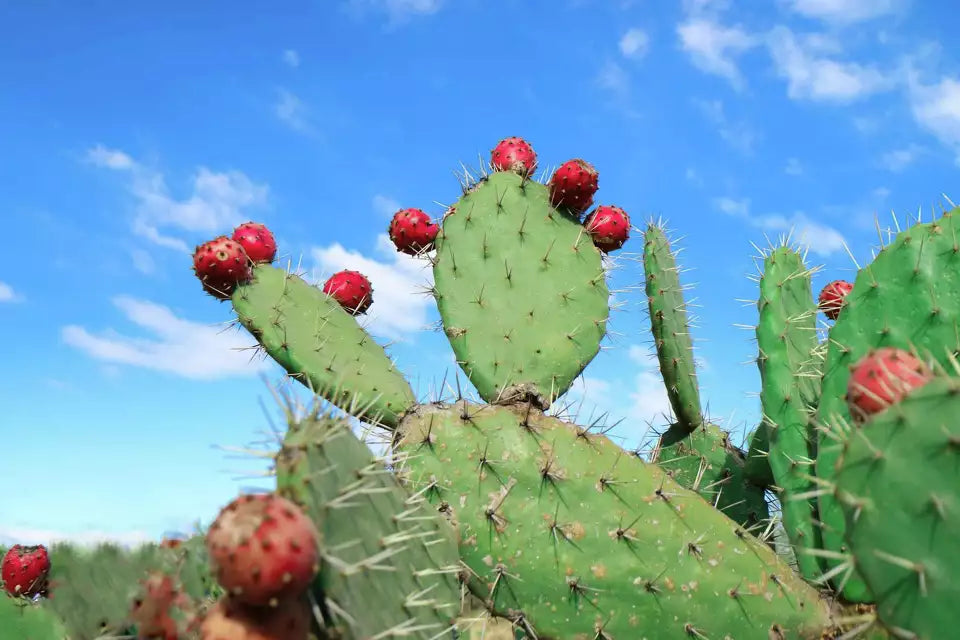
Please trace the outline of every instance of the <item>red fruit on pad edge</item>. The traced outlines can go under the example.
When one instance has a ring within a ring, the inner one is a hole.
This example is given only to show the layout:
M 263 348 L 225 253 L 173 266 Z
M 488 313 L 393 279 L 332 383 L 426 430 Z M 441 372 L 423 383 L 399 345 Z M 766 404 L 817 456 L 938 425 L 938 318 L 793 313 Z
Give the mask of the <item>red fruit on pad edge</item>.
M 491 152 L 491 166 L 497 171 L 513 171 L 525 175 L 533 174 L 537 166 L 537 155 L 530 144 L 522 138 L 514 136 L 501 140 Z
M 855 421 L 862 422 L 901 400 L 912 391 L 922 386 L 933 379 L 933 374 L 926 364 L 907 351 L 891 347 L 885 347 L 871 351 L 858 361 L 852 370 L 847 389 L 847 402 L 850 413 Z
M 250 280 L 253 275 L 250 260 L 241 244 L 225 236 L 220 236 L 198 246 L 193 254 L 193 267 L 196 275 L 201 281 L 206 292 L 219 299 L 226 300 L 231 296 L 238 283 Z
M 241 245 L 249 259 L 254 263 L 271 263 L 275 258 L 277 251 L 276 241 L 271 231 L 263 224 L 252 222 L 247 222 L 235 227 L 231 239 Z
M 836 320 L 843 307 L 846 296 L 853 290 L 853 284 L 843 280 L 836 280 L 829 283 L 821 290 L 818 300 L 818 305 L 821 311 L 831 320 Z
M 548 183 L 552 205 L 556 207 L 563 207 L 579 214 L 586 210 L 592 204 L 593 198 L 598 189 L 598 172 L 591 164 L 581 159 L 573 159 L 562 164 L 553 174 Z
M 16 544 L 7 550 L 0 565 L 0 577 L 3 581 L 5 590 L 9 595 L 31 598 L 37 595 L 44 595 L 48 586 L 47 578 L 51 567 L 48 551 L 44 545 L 27 546 Z
M 350 270 L 344 270 L 334 274 L 324 283 L 322 290 L 333 298 L 346 310 L 353 315 L 359 315 L 365 313 L 373 302 L 371 283 L 361 272 Z
M 406 254 L 415 256 L 433 249 L 435 240 L 439 232 L 439 226 L 431 221 L 430 216 L 420 209 L 414 208 L 408 208 L 397 211 L 394 215 L 388 229 L 390 238 L 398 250 Z
M 601 205 L 592 211 L 584 221 L 584 226 L 591 235 L 594 243 L 600 250 L 606 253 L 621 248 L 629 237 L 630 223 L 628 214 L 620 207 L 609 205 Z
M 302 594 L 318 573 L 320 558 L 318 548 L 319 535 L 312 521 L 294 502 L 275 494 L 248 494 L 239 497 L 223 508 L 207 533 L 206 544 L 210 556 L 211 566 L 219 584 L 237 601 L 254 606 L 262 606 Z

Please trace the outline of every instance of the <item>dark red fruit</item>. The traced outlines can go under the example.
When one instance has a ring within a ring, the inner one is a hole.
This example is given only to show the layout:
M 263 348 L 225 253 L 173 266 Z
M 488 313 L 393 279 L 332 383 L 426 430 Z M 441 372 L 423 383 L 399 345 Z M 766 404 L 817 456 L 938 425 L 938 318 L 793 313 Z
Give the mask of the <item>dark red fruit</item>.
M 831 320 L 836 320 L 843 307 L 846 296 L 853 290 L 853 284 L 842 280 L 836 280 L 827 284 L 820 292 L 818 301 L 820 310 Z
M 5 591 L 10 595 L 31 598 L 37 595 L 45 595 L 48 587 L 48 576 L 51 566 L 47 548 L 42 545 L 30 546 L 14 545 L 6 552 L 0 565 L 0 575 L 3 581 Z
M 231 296 L 237 284 L 252 279 L 252 272 L 250 261 L 243 248 L 239 243 L 224 236 L 220 236 L 215 239 L 198 246 L 193 257 L 195 274 L 201 281 L 206 292 L 219 299 L 224 300 Z
M 211 567 L 220 585 L 237 601 L 254 606 L 268 605 L 282 599 L 301 595 L 319 571 L 318 532 L 309 517 L 293 502 L 275 494 L 249 494 L 238 498 L 223 508 L 207 533 L 206 544 L 210 557 Z
M 272 263 L 277 253 L 277 246 L 272 232 L 263 224 L 251 222 L 246 222 L 236 227 L 233 232 L 232 239 L 241 245 L 251 261 L 255 263 Z
M 324 292 L 330 295 L 345 309 L 353 315 L 359 315 L 365 313 L 373 302 L 371 282 L 361 273 L 349 270 L 343 270 L 332 275 L 325 283 L 322 288 Z
M 594 195 L 598 189 L 598 172 L 591 164 L 581 159 L 573 159 L 564 163 L 554 172 L 548 184 L 550 191 L 551 203 L 556 207 L 563 207 L 580 214 L 592 205 Z
M 434 242 L 439 232 L 439 226 L 431 221 L 430 217 L 422 210 L 415 208 L 408 208 L 395 212 L 388 229 L 390 238 L 399 251 L 411 255 L 417 255 L 421 253 L 431 251 L 434 247 Z
M 932 379 L 933 375 L 928 366 L 908 351 L 890 347 L 885 347 L 870 352 L 858 361 L 852 370 L 848 385 L 846 398 L 851 415 L 856 421 L 860 422 L 898 402 L 913 390 L 924 385 Z
M 496 171 L 513 171 L 525 175 L 533 173 L 537 165 L 537 156 L 531 145 L 520 137 L 509 137 L 500 141 L 492 151 L 491 158 L 491 164 Z
M 629 237 L 630 223 L 628 214 L 622 209 L 616 206 L 600 205 L 587 216 L 584 222 L 585 227 L 592 237 L 595 245 L 602 251 L 606 253 L 621 248 Z

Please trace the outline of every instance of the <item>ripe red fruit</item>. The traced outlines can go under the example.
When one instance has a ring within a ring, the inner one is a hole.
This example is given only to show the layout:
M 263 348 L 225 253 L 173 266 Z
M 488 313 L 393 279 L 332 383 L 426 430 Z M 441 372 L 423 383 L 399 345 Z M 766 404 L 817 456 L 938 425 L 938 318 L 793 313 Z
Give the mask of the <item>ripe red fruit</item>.
M 238 283 L 252 279 L 252 271 L 249 259 L 241 245 L 225 236 L 220 236 L 197 247 L 193 257 L 193 270 L 202 283 L 205 291 L 218 299 L 225 300 L 231 296 Z
M 236 227 L 233 232 L 232 239 L 241 245 L 251 261 L 255 263 L 272 263 L 277 253 L 277 247 L 275 239 L 271 231 L 263 224 L 251 222 L 246 222 Z
M 513 171 L 525 175 L 533 173 L 537 165 L 537 156 L 531 145 L 520 137 L 513 136 L 501 140 L 492 151 L 491 158 L 491 164 L 496 171 Z
M 550 178 L 548 185 L 553 206 L 566 208 L 578 214 L 586 210 L 592 203 L 594 194 L 598 191 L 598 172 L 591 164 L 581 159 L 574 159 L 566 162 L 559 167 Z
M 889 347 L 885 347 L 870 352 L 858 361 L 852 370 L 848 385 L 846 397 L 851 416 L 857 421 L 861 422 L 903 399 L 908 393 L 930 381 L 934 377 L 927 365 L 905 350 Z
M 223 508 L 207 533 L 206 544 L 210 557 L 211 567 L 220 585 L 236 600 L 248 605 L 261 606 L 303 593 L 319 571 L 318 533 L 312 521 L 295 503 L 275 494 L 250 494 L 239 497 Z
M 853 290 L 853 284 L 842 280 L 836 280 L 829 283 L 821 290 L 818 300 L 818 305 L 821 311 L 831 320 L 836 320 L 843 307 L 846 296 Z
M 276 608 L 255 608 L 245 607 L 231 599 L 220 599 L 214 607 L 205 614 L 200 626 L 200 640 L 308 640 L 312 613 L 309 602 L 303 597 L 279 601 Z
M 333 297 L 341 306 L 353 315 L 359 315 L 365 313 L 373 302 L 371 283 L 361 272 L 349 270 L 343 270 L 332 275 L 324 284 L 322 290 Z
M 433 250 L 434 242 L 439 232 L 439 226 L 431 221 L 430 217 L 422 210 L 415 208 L 408 208 L 397 211 L 394 215 L 388 229 L 390 238 L 399 251 L 411 255 L 417 255 Z
M 0 577 L 3 581 L 5 591 L 10 595 L 31 598 L 37 595 L 45 595 L 48 587 L 48 576 L 51 566 L 47 548 L 42 545 L 30 546 L 14 545 L 9 548 L 0 564 Z
M 186 596 L 177 589 L 171 576 L 159 571 L 149 572 L 147 579 L 141 581 L 141 592 L 132 602 L 130 617 L 137 625 L 139 636 L 145 638 L 155 638 L 161 640 L 177 640 L 180 636 L 177 623 L 170 614 L 170 609 L 175 605 L 182 605 L 188 602 Z
M 601 205 L 592 211 L 584 221 L 585 228 L 591 234 L 594 244 L 602 251 L 606 253 L 621 248 L 629 237 L 630 223 L 628 214 L 622 209 L 616 206 Z

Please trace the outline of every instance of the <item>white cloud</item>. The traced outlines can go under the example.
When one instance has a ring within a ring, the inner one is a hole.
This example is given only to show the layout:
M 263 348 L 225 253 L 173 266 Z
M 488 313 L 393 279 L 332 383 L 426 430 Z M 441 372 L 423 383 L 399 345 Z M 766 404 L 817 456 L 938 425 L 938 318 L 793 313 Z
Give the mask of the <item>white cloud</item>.
M 689 167 L 685 170 L 685 176 L 686 180 L 697 186 L 703 186 L 704 182 L 698 171 L 695 168 Z
M 714 198 L 714 203 L 715 207 L 724 213 L 740 217 L 745 217 L 749 216 L 750 208 L 750 199 L 735 199 L 727 197 Z
M 392 22 L 399 22 L 413 17 L 434 14 L 442 8 L 445 0 L 347 0 L 347 6 L 352 9 L 361 11 L 370 10 L 386 13 Z
M 795 176 L 802 175 L 804 170 L 802 165 L 798 159 L 792 157 L 788 159 L 784 170 L 786 174 Z
M 305 134 L 312 135 L 316 134 L 316 129 L 310 121 L 307 107 L 299 97 L 287 90 L 280 89 L 278 93 L 278 99 L 274 106 L 274 112 L 278 119 L 295 131 Z
M 893 79 L 874 68 L 851 62 L 841 62 L 825 56 L 823 40 L 798 38 L 792 31 L 781 25 L 771 30 L 766 41 L 778 75 L 788 81 L 788 97 L 794 100 L 805 100 L 843 104 L 852 102 L 869 95 L 890 89 L 894 86 Z
M 376 212 L 386 217 L 392 217 L 394 213 L 403 208 L 399 202 L 391 197 L 380 194 L 378 194 L 373 197 L 372 202 L 373 207 Z
M 159 542 L 158 538 L 141 531 L 115 532 L 109 532 L 90 530 L 81 532 L 67 533 L 54 530 L 12 527 L 0 527 L 0 545 L 11 546 L 15 544 L 28 545 L 42 544 L 48 547 L 52 546 L 54 542 L 68 542 L 81 547 L 91 547 L 103 543 L 115 543 L 127 547 L 133 547 L 149 542 Z
M 0 303 L 5 302 L 14 302 L 19 300 L 19 296 L 14 290 L 12 286 L 4 282 L 0 281 Z
M 889 171 L 896 172 L 902 171 L 917 160 L 924 151 L 924 149 L 918 145 L 912 144 L 906 147 L 889 151 L 883 154 L 880 159 L 880 164 Z
M 599 86 L 614 93 L 623 94 L 629 90 L 629 79 L 627 73 L 621 65 L 615 62 L 607 60 L 601 68 L 599 72 L 596 80 Z
M 639 59 L 644 57 L 649 49 L 650 40 L 648 34 L 643 30 L 639 28 L 631 28 L 622 36 L 619 42 L 619 48 L 622 55 L 629 58 Z
M 745 83 L 737 64 L 738 57 L 758 44 L 758 40 L 739 26 L 724 26 L 711 17 L 692 17 L 678 25 L 677 31 L 682 49 L 688 54 L 693 65 L 705 73 L 719 76 L 725 79 L 736 89 L 742 89 Z
M 334 273 L 344 269 L 356 270 L 362 273 L 370 280 L 373 290 L 373 302 L 365 317 L 361 316 L 361 322 L 376 335 L 394 339 L 401 339 L 408 334 L 422 330 L 428 323 L 427 312 L 434 300 L 422 291 L 432 285 L 432 274 L 428 261 L 412 257 L 397 251 L 386 233 L 378 235 L 376 251 L 388 259 L 383 261 L 368 257 L 359 252 L 348 250 L 338 243 L 323 247 L 315 247 L 309 252 L 316 264 L 312 277 L 321 284 Z
M 284 63 L 293 68 L 299 67 L 301 62 L 298 52 L 292 49 L 288 49 L 284 51 L 282 56 Z
M 751 200 L 746 198 L 738 199 L 726 197 L 714 198 L 713 205 L 722 212 L 743 220 L 748 224 L 767 233 L 789 234 L 792 242 L 805 247 L 817 255 L 826 256 L 842 250 L 844 245 L 844 237 L 840 232 L 833 228 L 811 220 L 802 212 L 797 212 L 789 216 L 774 214 L 759 216 L 751 213 Z
M 185 240 L 164 234 L 161 230 L 167 228 L 194 233 L 214 234 L 250 218 L 248 210 L 266 205 L 269 189 L 267 185 L 256 183 L 240 171 L 215 172 L 200 166 L 192 178 L 192 191 L 187 198 L 180 200 L 172 196 L 162 174 L 136 162 L 122 151 L 107 149 L 99 145 L 86 153 L 88 160 L 102 167 L 125 172 L 130 176 L 128 188 L 137 202 L 134 218 L 131 225 L 134 233 L 148 239 L 158 245 L 188 253 L 193 250 Z
M 209 380 L 252 375 L 267 368 L 270 363 L 261 358 L 252 358 L 252 350 L 239 350 L 254 345 L 256 340 L 239 330 L 198 323 L 178 317 L 171 309 L 156 303 L 125 296 L 118 296 L 111 301 L 129 321 L 155 336 L 151 338 L 128 336 L 111 329 L 97 335 L 78 325 L 69 325 L 62 328 L 61 335 L 64 342 L 96 359 L 110 364 L 131 366 L 169 373 L 190 379 Z
M 896 12 L 905 4 L 902 0 L 788 0 L 789 9 L 806 17 L 846 25 L 870 20 Z
M 915 73 L 911 72 L 908 78 L 908 91 L 911 110 L 914 118 L 921 127 L 931 133 L 944 144 L 960 153 L 960 78 L 944 77 L 934 84 L 925 84 L 918 79 Z
M 723 102 L 719 100 L 706 101 L 697 99 L 694 104 L 715 127 L 722 139 L 735 149 L 747 154 L 751 153 L 759 135 L 747 123 L 731 121 L 726 114 Z

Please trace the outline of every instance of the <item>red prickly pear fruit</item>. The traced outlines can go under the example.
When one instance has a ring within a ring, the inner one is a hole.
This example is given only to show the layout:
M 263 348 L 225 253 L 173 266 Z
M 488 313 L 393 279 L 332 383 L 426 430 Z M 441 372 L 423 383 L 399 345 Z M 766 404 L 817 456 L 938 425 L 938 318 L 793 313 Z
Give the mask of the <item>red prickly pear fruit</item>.
M 241 245 L 237 242 L 225 236 L 220 236 L 199 246 L 195 250 L 193 258 L 193 270 L 202 283 L 205 291 L 216 298 L 223 300 L 229 299 L 238 283 L 250 280 L 253 276 L 249 258 Z
M 869 352 L 854 365 L 848 384 L 846 398 L 851 415 L 855 421 L 862 422 L 877 413 L 900 401 L 913 390 L 924 385 L 933 378 L 933 374 L 926 364 L 907 351 L 891 347 L 885 347 Z
M 234 599 L 247 605 L 258 606 L 270 604 L 287 597 L 300 595 L 312 581 L 319 570 L 319 534 L 313 523 L 296 504 L 276 494 L 247 494 L 239 497 L 223 508 L 207 533 L 206 544 L 210 557 L 211 568 L 219 583 Z
M 829 283 L 821 290 L 818 300 L 818 306 L 825 316 L 831 320 L 836 320 L 842 310 L 846 296 L 853 290 L 853 284 L 842 280 L 836 280 Z
M 277 253 L 277 247 L 275 239 L 271 231 L 263 224 L 251 222 L 246 222 L 236 227 L 233 232 L 232 239 L 242 246 L 250 260 L 254 263 L 272 263 Z
M 562 164 L 552 175 L 548 184 L 550 191 L 551 203 L 556 207 L 564 207 L 580 215 L 592 204 L 593 198 L 598 189 L 598 172 L 591 164 L 581 159 L 573 159 Z
M 308 640 L 312 614 L 309 603 L 304 597 L 280 600 L 276 607 L 256 609 L 242 606 L 239 602 L 228 598 L 223 598 L 205 614 L 200 626 L 200 640 Z
M 584 221 L 585 228 L 591 234 L 595 246 L 605 253 L 621 248 L 629 237 L 630 223 L 628 214 L 622 209 L 616 206 L 601 205 L 592 211 Z
M 38 595 L 46 595 L 48 584 L 48 577 L 51 565 L 47 549 L 44 545 L 26 546 L 17 544 L 12 546 L 5 554 L 0 565 L 0 573 L 5 591 L 12 596 L 18 597 L 32 598 Z
M 397 211 L 394 215 L 388 229 L 390 238 L 398 250 L 403 253 L 415 256 L 432 250 L 439 231 L 439 226 L 431 221 L 430 216 L 420 209 L 414 208 L 408 208 Z
M 514 136 L 501 140 L 491 152 L 491 165 L 497 171 L 513 171 L 525 175 L 532 174 L 537 167 L 537 156 L 531 145 L 522 138 Z
M 365 313 L 373 302 L 371 283 L 361 272 L 349 270 L 343 270 L 332 275 L 324 284 L 322 290 L 333 297 L 343 308 L 353 315 L 359 315 Z

